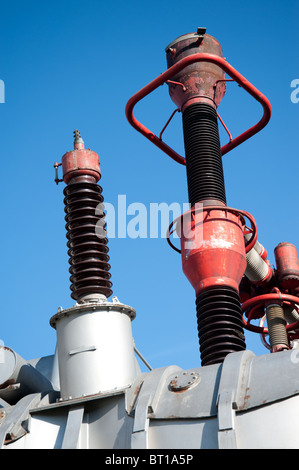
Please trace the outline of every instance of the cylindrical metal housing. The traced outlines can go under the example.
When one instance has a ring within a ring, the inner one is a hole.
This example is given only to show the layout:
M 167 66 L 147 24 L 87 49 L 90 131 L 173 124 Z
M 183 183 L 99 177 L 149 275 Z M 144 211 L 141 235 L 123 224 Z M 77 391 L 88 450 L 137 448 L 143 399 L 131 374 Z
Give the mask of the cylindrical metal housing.
M 63 175 L 63 181 L 67 184 L 74 178 L 82 176 L 88 176 L 94 178 L 95 182 L 99 181 L 101 177 L 101 172 L 100 168 L 99 157 L 97 153 L 89 149 L 85 149 L 83 141 L 78 130 L 75 130 L 74 150 L 66 152 L 63 156 L 61 161 L 62 165 Z
M 274 251 L 276 263 L 277 273 L 278 278 L 281 288 L 286 289 L 294 289 L 299 287 L 299 263 L 297 250 L 295 246 L 290 243 L 284 242 L 277 245 Z
M 197 296 L 202 291 L 210 287 L 219 286 L 228 286 L 237 291 L 246 267 L 246 256 L 241 217 L 235 214 L 219 208 L 210 210 L 195 211 L 195 217 L 190 221 L 183 221 L 183 230 L 181 230 L 181 251 L 183 271 L 194 288 Z
M 89 175 L 94 177 L 97 182 L 100 178 L 101 174 L 98 154 L 88 149 L 84 149 L 80 150 L 73 150 L 68 152 L 63 155 L 62 160 L 63 178 L 66 185 L 72 178 L 83 175 Z
M 247 265 L 245 273 L 249 280 L 255 283 L 261 283 L 271 278 L 272 274 L 271 268 L 262 258 L 258 253 L 254 247 L 246 254 Z
M 267 258 L 267 252 L 263 245 L 257 240 L 255 245 L 254 248 L 258 253 L 260 257 L 264 260 L 268 259 Z
M 285 306 L 283 307 L 284 313 L 284 317 L 287 323 L 291 324 L 297 322 L 299 319 L 299 314 L 296 309 L 292 305 L 290 306 Z
M 191 104 L 198 102 L 210 104 L 216 108 L 225 94 L 226 84 L 224 80 L 225 76 L 223 70 L 216 65 L 205 62 L 200 62 L 188 66 L 172 78 L 172 82 L 169 82 L 169 89 L 170 97 L 181 111 Z M 218 41 L 213 37 L 207 34 L 203 31 L 198 30 L 198 32 L 183 35 L 174 40 L 166 47 L 167 61 L 168 68 L 187 56 L 197 53 L 208 53 L 217 55 L 222 57 L 222 50 Z
M 266 260 L 268 255 L 267 251 L 263 245 L 257 240 L 253 248 L 254 248 L 259 255 L 263 260 Z M 244 237 L 248 242 L 251 239 L 252 235 L 251 233 L 246 233 L 245 232 Z
M 50 319 L 50 325 L 56 329 L 61 396 L 63 400 L 95 394 L 118 388 L 122 388 L 131 384 L 137 373 L 131 325 L 131 321 L 135 316 L 134 309 L 113 299 L 113 302 L 99 302 L 78 304 L 70 309 L 60 311 Z
M 238 289 L 246 267 L 246 257 L 243 230 L 243 222 L 240 216 L 221 207 L 214 209 L 197 210 L 191 220 L 183 220 L 183 226 L 181 232 L 181 251 L 183 270 L 186 276 L 194 288 L 196 293 L 197 323 L 202 365 L 207 365 L 222 362 L 228 353 L 246 349 L 242 320 L 241 304 Z
M 31 393 L 44 392 L 53 390 L 53 384 L 42 374 L 34 367 L 26 361 L 14 351 L 10 348 L 6 346 L 0 346 L 0 397 L 11 404 L 16 403 L 21 397 Z

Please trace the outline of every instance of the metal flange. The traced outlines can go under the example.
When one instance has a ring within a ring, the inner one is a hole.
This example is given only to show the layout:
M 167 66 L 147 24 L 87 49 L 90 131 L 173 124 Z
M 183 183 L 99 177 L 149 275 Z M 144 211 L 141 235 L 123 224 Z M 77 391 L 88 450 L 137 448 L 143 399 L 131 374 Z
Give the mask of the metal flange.
M 169 384 L 171 391 L 176 392 L 184 391 L 195 385 L 197 385 L 200 381 L 200 376 L 199 374 L 192 371 L 190 372 L 186 371 L 178 374 L 174 376 L 171 380 Z

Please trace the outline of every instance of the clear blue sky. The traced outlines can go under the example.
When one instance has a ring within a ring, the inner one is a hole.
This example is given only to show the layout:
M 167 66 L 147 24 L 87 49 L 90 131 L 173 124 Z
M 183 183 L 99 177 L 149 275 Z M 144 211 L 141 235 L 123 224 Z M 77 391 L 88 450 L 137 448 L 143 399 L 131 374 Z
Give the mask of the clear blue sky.
M 5 82 L 5 103 L 0 104 L 1 162 L 2 171 L 1 192 L 1 340 L 26 359 L 53 354 L 57 336 L 48 322 L 59 306 L 71 307 L 63 202 L 63 185 L 55 186 L 53 163 L 72 147 L 72 134 L 75 127 L 79 129 L 87 146 L 100 154 L 103 192 L 106 201 L 116 204 L 118 195 L 126 195 L 127 203 L 140 202 L 147 207 L 154 202 L 187 202 L 185 169 L 171 160 L 135 131 L 125 120 L 125 104 L 134 93 L 166 69 L 164 48 L 175 38 L 203 26 L 220 41 L 226 59 L 270 99 L 273 109 L 272 120 L 262 132 L 224 157 L 224 166 L 228 204 L 251 212 L 257 220 L 260 240 L 268 250 L 270 259 L 274 263 L 273 249 L 280 241 L 288 241 L 299 246 L 298 223 L 298 121 L 299 105 L 291 102 L 291 80 L 299 78 L 298 55 L 298 1 L 209 1 L 191 2 L 154 0 L 150 2 L 135 1 L 65 0 L 46 2 L 30 0 L 1 3 L 0 79 Z M 137 316 L 132 325 L 136 345 L 154 368 L 175 364 L 187 369 L 200 365 L 198 347 L 194 291 L 182 273 L 179 255 L 170 249 L 164 239 L 110 239 L 111 269 L 114 295 L 137 310 Z M 218 110 L 234 137 L 261 118 L 261 107 L 234 84 L 229 84 L 227 93 Z M 136 108 L 136 116 L 158 134 L 174 108 L 165 85 Z M 180 114 L 165 133 L 165 141 L 183 153 Z M 247 347 L 257 354 L 266 353 L 258 336 L 247 333 Z M 221 131 L 222 142 L 227 143 L 227 135 Z

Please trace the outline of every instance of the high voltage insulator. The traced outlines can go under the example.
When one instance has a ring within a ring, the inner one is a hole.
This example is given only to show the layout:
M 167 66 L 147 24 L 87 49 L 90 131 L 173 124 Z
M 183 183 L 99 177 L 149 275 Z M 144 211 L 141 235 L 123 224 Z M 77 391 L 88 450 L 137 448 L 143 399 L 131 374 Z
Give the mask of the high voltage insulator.
M 62 158 L 63 180 L 67 185 L 64 189 L 65 217 L 68 243 L 67 241 L 71 278 L 71 297 L 77 301 L 98 294 L 108 297 L 112 294 L 112 288 L 108 251 L 108 240 L 105 235 L 105 218 L 103 208 L 102 188 L 97 183 L 101 177 L 99 158 L 97 154 L 89 149 L 85 149 L 79 130 L 74 130 L 74 150 L 64 154 Z M 63 181 L 56 178 L 56 182 Z M 102 229 L 97 231 L 98 225 Z M 55 169 L 59 166 L 56 162 Z

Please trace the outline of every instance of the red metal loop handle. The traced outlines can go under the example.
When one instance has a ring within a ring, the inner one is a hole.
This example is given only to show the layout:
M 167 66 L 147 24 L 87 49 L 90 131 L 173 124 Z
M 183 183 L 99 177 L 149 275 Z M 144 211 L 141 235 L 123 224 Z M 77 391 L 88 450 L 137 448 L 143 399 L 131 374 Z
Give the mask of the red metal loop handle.
M 269 121 L 271 116 L 271 105 L 268 99 L 255 87 L 223 58 L 213 54 L 203 53 L 197 53 L 186 57 L 181 60 L 168 69 L 131 97 L 126 106 L 126 116 L 130 124 L 139 132 L 178 163 L 185 165 L 185 158 L 180 155 L 136 119 L 133 113 L 134 106 L 142 99 L 175 75 L 187 66 L 197 62 L 203 61 L 213 63 L 217 65 L 232 78 L 262 105 L 264 112 L 263 116 L 259 122 L 249 129 L 232 140 L 221 148 L 222 156 L 254 135 L 265 127 Z
M 249 310 L 258 305 L 263 305 L 267 302 L 274 300 L 279 300 L 283 302 L 289 302 L 292 304 L 299 304 L 299 297 L 293 296 L 288 294 L 276 293 L 271 293 L 257 296 L 246 301 L 242 304 L 242 312 L 244 313 Z M 247 323 L 243 316 L 243 324 L 245 329 L 262 334 L 268 334 L 268 328 L 266 328 L 250 324 L 250 319 Z M 286 329 L 287 331 L 299 329 L 299 321 L 294 322 L 294 323 L 286 325 Z
M 179 253 L 181 253 L 180 249 L 174 246 L 169 237 L 173 233 L 174 229 L 171 231 L 172 228 L 176 222 L 186 216 L 186 214 L 206 211 L 208 212 L 212 210 L 221 210 L 233 213 L 237 214 L 235 215 L 246 217 L 250 222 L 252 231 L 252 235 L 250 239 L 245 244 L 245 250 L 247 254 L 252 248 L 255 244 L 257 240 L 258 234 L 256 222 L 253 216 L 249 213 L 245 211 L 224 206 L 204 206 L 202 207 L 193 207 L 189 210 L 172 221 L 168 229 L 166 234 L 166 238 L 168 243 L 171 247 L 173 249 Z

